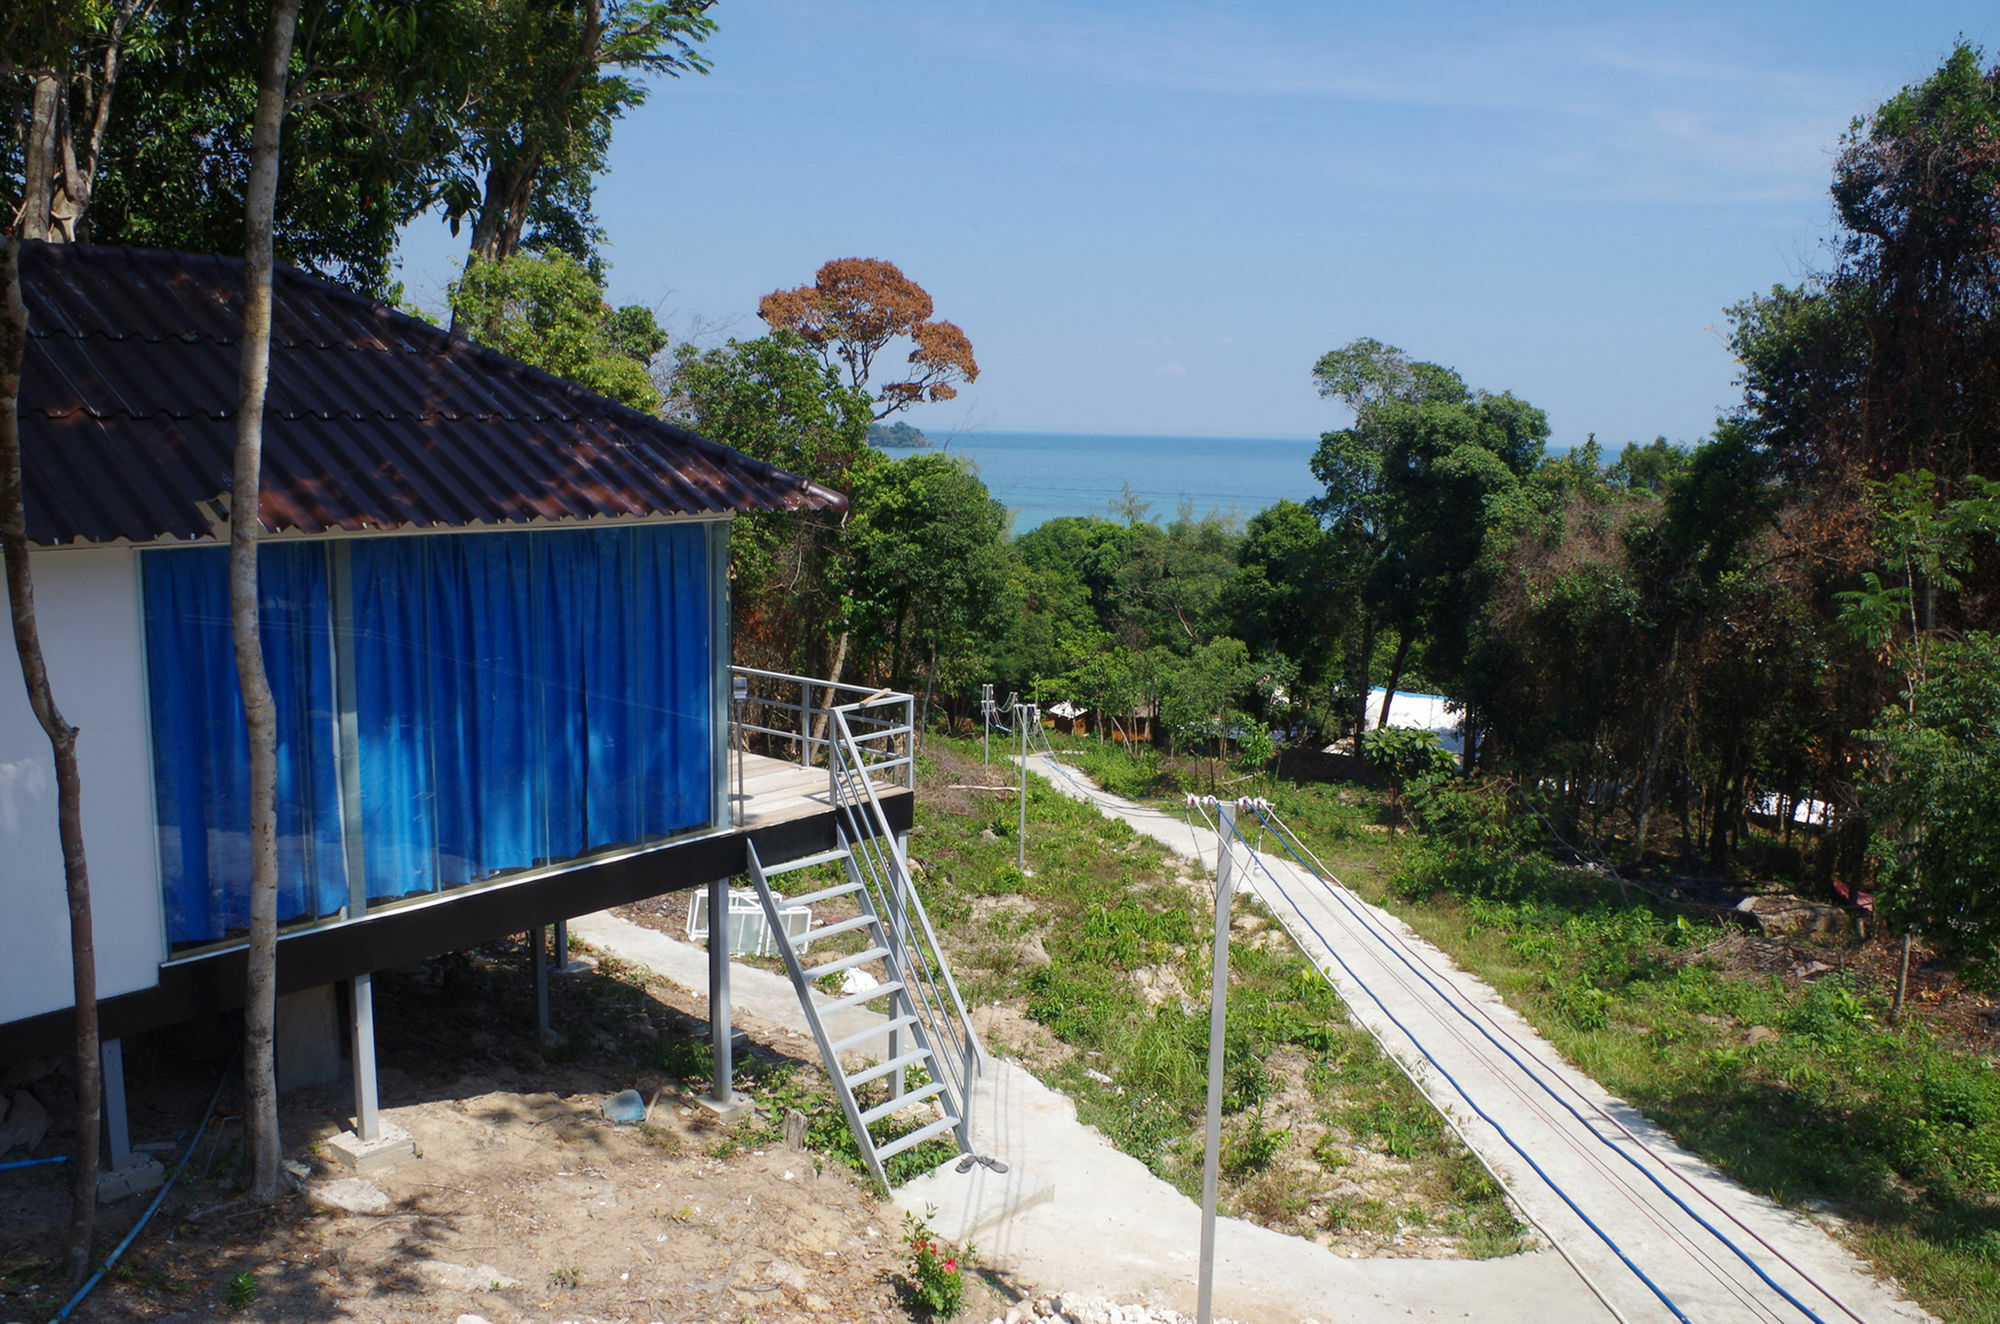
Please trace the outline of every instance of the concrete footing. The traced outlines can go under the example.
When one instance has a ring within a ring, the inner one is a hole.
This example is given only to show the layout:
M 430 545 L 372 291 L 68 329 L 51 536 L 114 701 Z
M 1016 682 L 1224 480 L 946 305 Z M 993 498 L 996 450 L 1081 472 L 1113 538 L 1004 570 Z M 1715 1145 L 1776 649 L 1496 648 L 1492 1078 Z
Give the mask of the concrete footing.
M 379 1124 L 379 1136 L 373 1140 L 363 1140 L 354 1131 L 345 1131 L 324 1142 L 327 1156 L 338 1166 L 350 1172 L 361 1173 L 380 1170 L 415 1156 L 414 1140 L 407 1131 L 386 1119 Z
M 721 1122 L 732 1125 L 752 1112 L 753 1102 L 749 1095 L 733 1092 L 728 1102 L 720 1101 L 706 1094 L 697 1096 L 693 1102 L 710 1112 Z
M 893 1191 L 892 1199 L 899 1208 L 925 1216 L 932 1230 L 943 1238 L 962 1245 L 973 1240 L 1005 1218 L 1053 1199 L 1054 1184 L 1019 1166 L 1011 1166 L 1006 1173 L 997 1173 L 977 1161 L 965 1171 L 958 1170 L 962 1160 L 956 1157 Z
M 159 1160 L 149 1153 L 134 1152 L 116 1166 L 100 1170 L 98 1178 L 98 1199 L 106 1203 L 157 1190 L 165 1181 L 165 1171 Z

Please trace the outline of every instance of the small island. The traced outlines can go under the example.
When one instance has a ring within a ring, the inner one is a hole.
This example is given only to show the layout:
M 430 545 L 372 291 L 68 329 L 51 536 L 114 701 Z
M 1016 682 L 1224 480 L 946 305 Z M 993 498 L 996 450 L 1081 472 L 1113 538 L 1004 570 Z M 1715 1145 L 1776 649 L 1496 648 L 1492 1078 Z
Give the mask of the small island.
M 868 441 L 877 447 L 910 449 L 927 448 L 931 445 L 929 438 L 921 431 L 905 421 L 898 421 L 892 424 L 870 423 L 867 434 Z

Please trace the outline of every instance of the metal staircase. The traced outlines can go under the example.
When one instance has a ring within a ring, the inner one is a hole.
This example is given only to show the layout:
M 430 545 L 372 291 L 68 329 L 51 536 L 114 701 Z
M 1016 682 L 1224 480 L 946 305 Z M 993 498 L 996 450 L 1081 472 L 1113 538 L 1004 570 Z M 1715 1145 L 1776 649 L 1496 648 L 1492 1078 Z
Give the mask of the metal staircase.
M 909 757 L 886 758 L 876 743 L 907 732 L 858 713 L 866 702 L 831 708 L 827 749 L 831 798 L 837 817 L 835 849 L 766 868 L 748 844 L 748 871 L 773 934 L 784 934 L 778 910 L 852 896 L 858 916 L 818 927 L 795 939 L 779 939 L 779 950 L 853 1135 L 872 1178 L 886 1190 L 885 1160 L 949 1132 L 963 1152 L 971 1153 L 969 1110 L 973 1084 L 982 1069 L 982 1053 L 940 946 L 909 873 L 904 852 L 884 813 L 868 771 Z M 823 1004 L 813 996 L 816 980 L 880 961 L 887 977 L 882 983 Z M 770 880 L 831 862 L 843 865 L 845 881 L 807 894 L 779 897 Z M 862 934 L 861 950 L 807 967 L 799 947 L 846 933 Z M 869 1127 L 911 1107 L 923 1107 L 927 1120 L 895 1138 L 877 1143 Z M 832 1037 L 827 1020 L 854 1007 L 877 1012 L 885 1020 L 839 1038 Z M 886 1038 L 881 1059 L 849 1071 L 842 1056 Z M 857 1095 L 859 1087 L 887 1078 L 887 1100 L 864 1107 Z

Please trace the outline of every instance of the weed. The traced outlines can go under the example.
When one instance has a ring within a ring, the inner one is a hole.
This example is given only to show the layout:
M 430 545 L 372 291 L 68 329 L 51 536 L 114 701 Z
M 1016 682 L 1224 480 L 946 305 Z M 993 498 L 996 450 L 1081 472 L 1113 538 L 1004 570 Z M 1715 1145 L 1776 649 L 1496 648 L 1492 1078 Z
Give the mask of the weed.
M 583 1274 L 579 1267 L 566 1266 L 552 1270 L 548 1276 L 551 1287 L 564 1290 L 574 1290 L 581 1286 Z
M 248 1309 L 258 1298 L 261 1286 L 254 1274 L 247 1270 L 236 1274 L 229 1279 L 223 1291 L 224 1306 L 233 1312 L 241 1312 Z

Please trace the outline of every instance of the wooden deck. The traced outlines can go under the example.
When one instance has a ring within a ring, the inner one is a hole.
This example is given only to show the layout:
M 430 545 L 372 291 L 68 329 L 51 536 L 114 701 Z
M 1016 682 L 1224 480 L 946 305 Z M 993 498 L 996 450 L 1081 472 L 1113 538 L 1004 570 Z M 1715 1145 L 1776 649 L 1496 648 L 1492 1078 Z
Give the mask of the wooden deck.
M 830 813 L 831 799 L 828 770 L 823 767 L 803 767 L 797 763 L 753 754 L 743 754 L 743 800 L 736 801 L 736 754 L 731 753 L 730 794 L 736 810 L 733 827 L 739 832 L 754 833 L 780 824 Z M 892 784 L 877 781 L 876 794 L 886 803 L 893 797 L 904 797 L 910 794 L 900 783 Z

